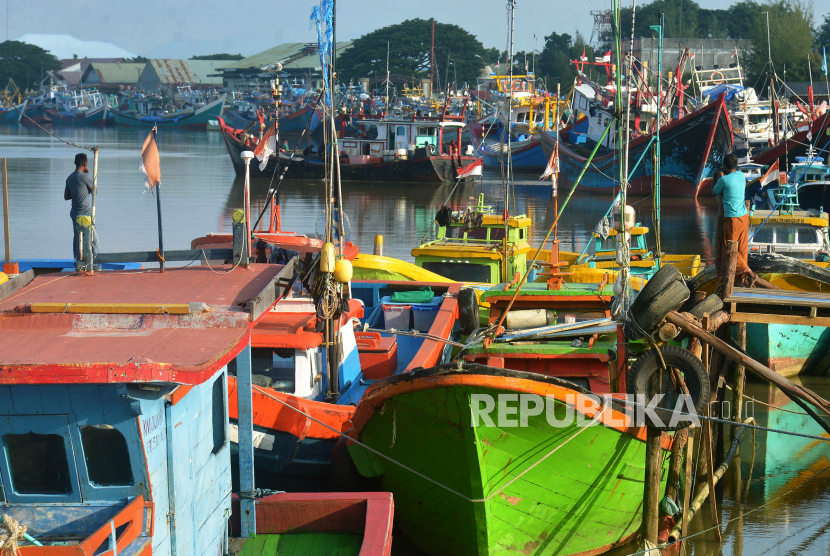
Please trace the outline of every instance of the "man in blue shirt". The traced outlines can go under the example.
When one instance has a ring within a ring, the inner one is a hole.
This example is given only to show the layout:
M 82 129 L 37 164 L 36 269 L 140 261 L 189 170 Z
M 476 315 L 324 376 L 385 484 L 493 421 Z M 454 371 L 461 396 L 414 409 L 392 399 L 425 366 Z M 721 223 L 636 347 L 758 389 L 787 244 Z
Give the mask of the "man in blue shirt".
M 737 156 L 729 153 L 724 159 L 724 175 L 717 182 L 713 188 L 713 194 L 721 197 L 724 213 L 721 248 L 724 257 L 728 251 L 728 241 L 736 241 L 738 245 L 738 255 L 736 269 L 736 275 L 748 271 L 748 235 L 749 219 L 745 201 L 746 178 L 744 174 L 737 170 L 738 162 Z
M 76 272 L 84 267 L 80 246 L 80 237 L 82 225 L 79 221 L 79 217 L 91 217 L 91 197 L 93 189 L 93 181 L 88 169 L 88 159 L 86 154 L 80 153 L 74 157 L 75 171 L 68 176 L 65 187 L 64 199 L 72 201 L 70 214 L 73 224 L 73 253 Z M 92 247 L 93 259 L 98 253 L 98 233 L 94 230 Z M 94 264 L 94 270 L 101 270 L 100 265 Z

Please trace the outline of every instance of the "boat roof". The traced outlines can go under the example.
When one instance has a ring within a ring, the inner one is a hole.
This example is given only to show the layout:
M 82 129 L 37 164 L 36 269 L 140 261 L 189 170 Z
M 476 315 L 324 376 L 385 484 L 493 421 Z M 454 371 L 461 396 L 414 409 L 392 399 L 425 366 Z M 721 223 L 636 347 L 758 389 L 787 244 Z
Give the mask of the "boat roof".
M 211 377 L 248 344 L 250 329 L 268 308 L 268 292 L 274 290 L 274 281 L 283 265 L 252 264 L 247 268 L 224 265 L 214 269 L 204 266 L 168 269 L 164 272 L 141 270 L 110 271 L 84 276 L 67 273 L 42 275 L 0 301 L 0 384 L 110 383 L 163 382 L 198 384 Z
M 750 225 L 759 225 L 765 221 L 768 224 L 785 224 L 789 225 L 798 224 L 824 228 L 828 226 L 828 214 L 823 212 L 822 217 L 807 216 L 806 211 L 795 211 L 794 215 L 784 214 L 770 216 L 767 220 L 767 214 L 762 214 L 756 213 L 750 217 Z
M 482 219 L 481 227 L 489 227 L 493 226 L 502 227 L 504 226 L 504 217 L 500 214 L 485 214 Z M 525 215 L 517 215 L 519 216 L 509 217 L 507 221 L 508 226 L 513 228 L 528 227 L 531 225 L 531 219 Z M 454 222 L 450 222 L 450 226 L 463 226 L 466 224 L 462 221 Z M 457 211 L 455 212 L 463 213 L 463 211 Z
M 604 286 L 600 291 L 599 284 L 573 283 L 564 283 L 560 290 L 550 290 L 546 283 L 533 282 L 523 284 L 519 297 L 532 297 L 540 299 L 585 296 L 597 297 L 597 295 L 610 298 L 613 294 L 613 284 Z M 499 284 L 482 293 L 480 300 L 492 303 L 500 301 L 509 301 L 515 293 L 515 285 L 506 289 L 507 284 Z
M 649 227 L 643 226 L 635 226 L 630 229 L 631 236 L 646 235 L 650 231 Z M 608 236 L 615 236 L 619 233 L 616 229 L 612 228 L 608 230 Z M 593 236 L 598 238 L 601 237 L 597 232 Z

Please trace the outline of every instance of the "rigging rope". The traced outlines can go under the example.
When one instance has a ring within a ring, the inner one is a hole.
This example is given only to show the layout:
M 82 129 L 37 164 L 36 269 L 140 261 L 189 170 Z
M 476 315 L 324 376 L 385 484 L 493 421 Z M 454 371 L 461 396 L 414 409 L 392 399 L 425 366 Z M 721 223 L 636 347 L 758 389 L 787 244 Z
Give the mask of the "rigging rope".
M 92 152 L 99 148 L 96 146 L 88 147 L 79 145 L 73 142 L 64 139 L 60 137 L 48 130 L 43 127 L 37 122 L 28 116 L 15 105 L 11 105 L 16 110 L 21 113 L 22 117 L 26 118 L 43 131 L 51 136 L 56 139 L 68 145 L 82 150 L 86 150 Z

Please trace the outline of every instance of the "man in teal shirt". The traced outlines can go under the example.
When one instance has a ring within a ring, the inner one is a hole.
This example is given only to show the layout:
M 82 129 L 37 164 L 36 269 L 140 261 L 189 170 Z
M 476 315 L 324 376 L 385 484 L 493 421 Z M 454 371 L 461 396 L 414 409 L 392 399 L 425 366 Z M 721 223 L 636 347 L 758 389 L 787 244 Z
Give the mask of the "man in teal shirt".
M 724 175 L 717 182 L 713 188 L 713 194 L 721 197 L 724 212 L 722 242 L 721 248 L 724 255 L 728 252 L 728 241 L 736 241 L 738 245 L 738 255 L 736 269 L 736 275 L 748 271 L 748 235 L 749 219 L 745 201 L 746 176 L 737 170 L 738 160 L 736 155 L 728 154 L 724 159 Z

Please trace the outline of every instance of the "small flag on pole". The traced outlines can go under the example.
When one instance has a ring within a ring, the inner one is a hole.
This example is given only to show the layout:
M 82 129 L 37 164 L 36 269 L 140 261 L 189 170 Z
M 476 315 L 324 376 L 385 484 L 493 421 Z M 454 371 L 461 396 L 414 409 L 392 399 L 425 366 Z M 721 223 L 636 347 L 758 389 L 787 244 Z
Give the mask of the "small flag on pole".
M 738 53 L 737 48 L 736 48 L 731 55 L 732 58 L 736 57 L 737 53 Z
M 264 171 L 271 155 L 275 154 L 277 149 L 275 131 L 275 123 L 269 127 L 256 147 L 254 151 L 254 155 L 260 161 L 259 170 Z
M 555 191 L 557 186 L 557 175 L 559 171 L 559 164 L 558 141 L 555 145 L 549 161 L 544 172 L 539 179 L 544 180 L 550 177 L 551 178 L 553 190 Z
M 154 187 L 160 183 L 161 174 L 160 173 L 160 159 L 157 144 L 155 138 L 156 128 L 154 127 L 145 140 L 142 147 L 142 163 L 139 170 L 146 175 L 145 186 L 152 192 Z
M 483 159 L 477 159 L 470 164 L 463 167 L 458 170 L 458 179 L 465 178 L 471 176 L 482 176 Z
M 602 60 L 604 63 L 608 63 L 611 62 L 611 52 L 609 49 L 603 56 Z
M 779 179 L 779 162 L 777 158 L 770 166 L 766 173 L 762 177 L 760 181 L 761 187 L 765 186 L 770 183 L 775 182 L 777 183 Z

